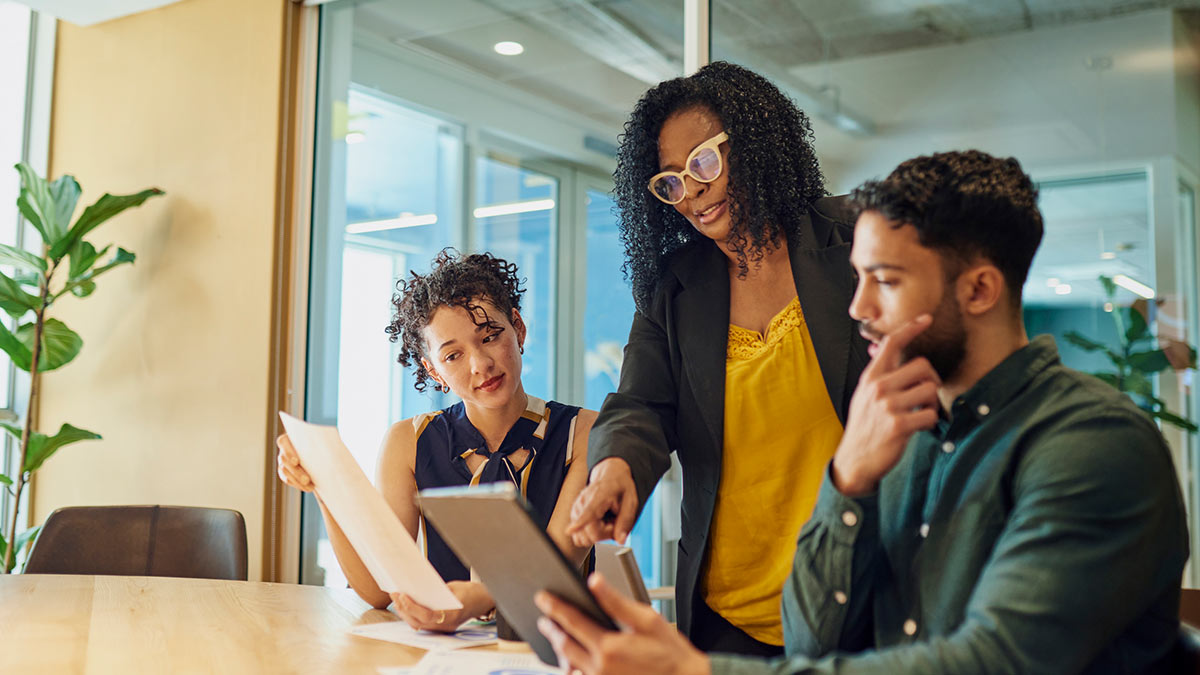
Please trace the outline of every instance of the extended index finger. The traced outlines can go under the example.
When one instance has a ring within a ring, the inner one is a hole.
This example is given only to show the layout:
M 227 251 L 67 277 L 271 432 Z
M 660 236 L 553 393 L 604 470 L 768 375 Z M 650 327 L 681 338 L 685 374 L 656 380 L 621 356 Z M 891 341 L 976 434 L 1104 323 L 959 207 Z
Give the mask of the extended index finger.
M 932 317 L 928 314 L 921 314 L 887 335 L 880 343 L 880 347 L 871 365 L 878 364 L 877 368 L 882 368 L 886 371 L 891 371 L 901 365 L 901 356 L 903 349 L 909 345 L 919 334 L 928 328 L 932 321 Z
M 611 494 L 604 483 L 589 485 L 581 491 L 571 509 L 571 520 L 568 525 L 566 531 L 568 535 L 576 533 L 588 526 L 603 520 L 605 515 L 615 505 L 615 496 Z

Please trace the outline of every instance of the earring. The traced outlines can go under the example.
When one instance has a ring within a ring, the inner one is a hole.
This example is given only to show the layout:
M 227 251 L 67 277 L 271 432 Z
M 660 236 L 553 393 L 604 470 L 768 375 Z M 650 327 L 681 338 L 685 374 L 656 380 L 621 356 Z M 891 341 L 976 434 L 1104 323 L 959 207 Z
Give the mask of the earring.
M 519 353 L 523 355 L 524 353 L 524 349 L 523 345 L 519 345 Z

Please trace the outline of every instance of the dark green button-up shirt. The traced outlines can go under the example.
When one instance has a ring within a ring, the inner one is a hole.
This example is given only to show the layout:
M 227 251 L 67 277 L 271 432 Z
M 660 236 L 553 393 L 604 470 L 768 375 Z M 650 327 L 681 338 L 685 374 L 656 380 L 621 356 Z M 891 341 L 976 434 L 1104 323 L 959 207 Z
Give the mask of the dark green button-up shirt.
M 949 416 L 931 430 L 913 436 L 899 464 L 881 482 L 877 494 L 855 500 L 840 494 L 827 477 L 812 518 L 800 534 L 793 570 L 782 597 L 787 660 L 768 661 L 714 655 L 713 673 L 1101 673 L 1141 673 L 1164 656 L 1178 635 L 1179 586 L 1188 548 L 1184 511 L 1172 459 L 1159 430 L 1126 397 L 1100 381 L 1062 366 L 1051 337 L 1043 335 L 1006 359 L 953 404 Z

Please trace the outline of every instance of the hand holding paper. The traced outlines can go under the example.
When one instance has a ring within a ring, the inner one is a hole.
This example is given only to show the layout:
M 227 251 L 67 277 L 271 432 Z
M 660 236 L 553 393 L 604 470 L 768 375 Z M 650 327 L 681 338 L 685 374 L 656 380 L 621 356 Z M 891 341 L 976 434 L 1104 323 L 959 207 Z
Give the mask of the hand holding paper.
M 289 437 L 318 494 L 381 589 L 387 593 L 402 592 L 426 607 L 436 610 L 460 609 L 462 605 L 437 572 L 419 550 L 412 538 L 378 491 L 372 485 L 344 444 L 334 427 L 310 424 L 280 411 L 280 416 Z

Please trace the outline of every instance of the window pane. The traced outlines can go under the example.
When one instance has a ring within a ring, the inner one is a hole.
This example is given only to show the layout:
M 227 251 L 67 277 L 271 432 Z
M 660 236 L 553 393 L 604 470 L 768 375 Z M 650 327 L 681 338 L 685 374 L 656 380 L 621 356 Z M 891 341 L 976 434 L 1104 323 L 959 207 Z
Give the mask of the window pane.
M 558 181 L 552 177 L 489 157 L 480 157 L 476 163 L 476 195 L 473 212 L 478 250 L 487 251 L 518 266 L 520 276 L 526 280 L 522 308 L 528 329 L 523 360 L 522 380 L 528 393 L 543 398 L 548 398 L 554 390 L 554 299 Z

